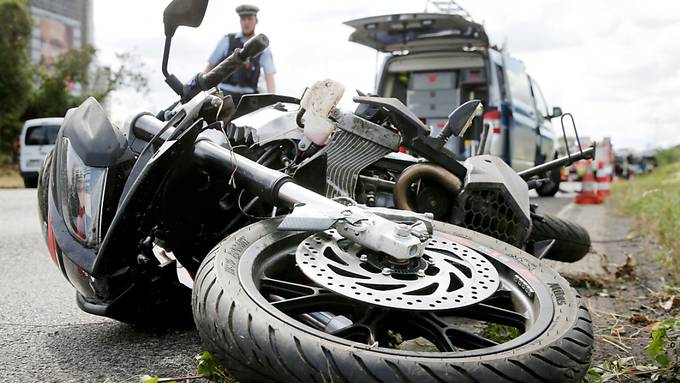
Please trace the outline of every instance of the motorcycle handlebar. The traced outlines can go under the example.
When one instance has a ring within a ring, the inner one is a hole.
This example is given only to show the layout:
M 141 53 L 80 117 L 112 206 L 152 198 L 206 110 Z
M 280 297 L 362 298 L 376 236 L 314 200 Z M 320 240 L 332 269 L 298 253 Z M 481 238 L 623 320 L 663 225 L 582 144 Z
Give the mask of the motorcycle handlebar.
M 263 52 L 269 46 L 269 39 L 263 34 L 258 34 L 247 41 L 241 49 L 236 49 L 231 55 L 221 62 L 210 71 L 204 74 L 199 74 L 197 80 L 199 88 L 203 90 L 207 90 L 216 86 L 228 77 L 240 67 L 246 61 L 255 57 Z
M 165 124 L 166 123 L 147 113 L 142 113 L 134 118 L 132 122 L 132 127 L 135 136 L 144 140 L 149 141 L 164 128 Z M 171 137 L 174 131 L 174 127 L 169 127 L 159 138 L 164 141 Z

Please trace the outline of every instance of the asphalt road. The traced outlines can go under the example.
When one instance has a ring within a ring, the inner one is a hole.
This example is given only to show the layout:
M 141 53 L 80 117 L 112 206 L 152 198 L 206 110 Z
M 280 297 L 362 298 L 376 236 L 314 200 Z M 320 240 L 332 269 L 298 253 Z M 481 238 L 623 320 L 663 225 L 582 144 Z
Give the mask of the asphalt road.
M 184 375 L 195 370 L 192 357 L 201 351 L 200 341 L 196 331 L 154 331 L 137 328 L 104 318 L 90 315 L 80 311 L 76 306 L 74 290 L 60 274 L 51 260 L 39 226 L 35 190 L 0 190 L 0 382 L 102 382 L 107 379 L 117 382 L 129 379 L 136 383 L 136 377 L 144 374 L 170 376 Z
M 90 315 L 80 311 L 76 306 L 74 290 L 60 274 L 50 259 L 38 222 L 36 190 L 0 190 L 0 382 L 102 382 L 107 379 L 117 382 L 128 379 L 136 381 L 135 377 L 144 374 L 167 376 L 177 376 L 189 374 L 195 370 L 192 357 L 202 350 L 196 331 L 155 331 L 137 328 L 105 318 Z M 559 193 L 557 198 L 531 198 L 540 206 L 539 211 L 555 214 L 572 199 L 569 193 Z
M 566 206 L 572 201 L 577 191 L 580 190 L 580 183 L 562 183 L 560 186 L 560 191 L 553 197 L 540 197 L 533 191 L 530 192 L 531 199 L 531 203 L 537 204 L 540 207 L 536 210 L 539 213 L 556 215 Z

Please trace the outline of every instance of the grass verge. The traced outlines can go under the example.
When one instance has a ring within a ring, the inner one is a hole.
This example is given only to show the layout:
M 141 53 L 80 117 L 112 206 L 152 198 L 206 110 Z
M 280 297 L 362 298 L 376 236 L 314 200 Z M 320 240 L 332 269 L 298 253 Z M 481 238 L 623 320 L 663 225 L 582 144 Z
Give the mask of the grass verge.
M 24 187 L 22 179 L 19 172 L 18 165 L 0 165 L 0 188 L 22 188 Z
M 630 180 L 613 183 L 611 203 L 615 209 L 636 219 L 638 223 L 637 228 L 640 233 L 656 235 L 663 249 L 661 259 L 665 267 L 671 271 L 676 283 L 680 283 L 680 234 L 680 192 L 680 162 L 672 162 L 660 166 L 651 173 Z M 676 148 L 677 152 L 680 153 L 680 148 Z

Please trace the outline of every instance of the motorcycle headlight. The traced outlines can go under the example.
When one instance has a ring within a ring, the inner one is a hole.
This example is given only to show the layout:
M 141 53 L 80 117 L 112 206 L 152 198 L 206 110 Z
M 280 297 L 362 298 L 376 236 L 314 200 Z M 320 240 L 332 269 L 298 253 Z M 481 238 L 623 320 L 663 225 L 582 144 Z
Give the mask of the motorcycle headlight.
M 60 167 L 60 196 L 62 212 L 67 228 L 76 239 L 88 247 L 93 247 L 100 242 L 101 218 L 101 205 L 103 198 L 107 172 L 107 168 L 92 167 L 85 165 L 72 146 L 67 138 L 63 138 L 62 144 L 65 150 L 61 150 Z

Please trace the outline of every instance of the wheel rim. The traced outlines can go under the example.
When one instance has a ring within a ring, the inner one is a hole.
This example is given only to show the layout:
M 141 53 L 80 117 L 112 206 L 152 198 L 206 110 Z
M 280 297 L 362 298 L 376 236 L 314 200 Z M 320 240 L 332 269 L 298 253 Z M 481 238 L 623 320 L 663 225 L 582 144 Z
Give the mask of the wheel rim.
M 246 292 L 258 305 L 280 320 L 301 330 L 340 344 L 398 353 L 414 353 L 413 343 L 424 346 L 416 349 L 417 355 L 439 357 L 445 354 L 449 357 L 464 357 L 497 353 L 516 348 L 535 339 L 545 332 L 552 320 L 553 312 L 552 300 L 547 286 L 539 282 L 527 269 L 492 250 L 458 237 L 444 235 L 449 241 L 472 248 L 496 268 L 498 281 L 495 291 L 485 298 L 468 306 L 443 310 L 423 310 L 393 309 L 358 300 L 332 291 L 308 278 L 296 264 L 296 249 L 310 238 L 310 233 L 274 232 L 259 239 L 245 250 L 239 261 L 239 277 Z M 323 321 L 329 317 L 335 321 L 323 329 Z M 508 338 L 493 332 L 509 332 Z

